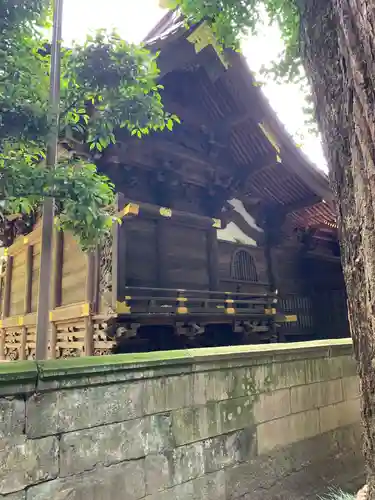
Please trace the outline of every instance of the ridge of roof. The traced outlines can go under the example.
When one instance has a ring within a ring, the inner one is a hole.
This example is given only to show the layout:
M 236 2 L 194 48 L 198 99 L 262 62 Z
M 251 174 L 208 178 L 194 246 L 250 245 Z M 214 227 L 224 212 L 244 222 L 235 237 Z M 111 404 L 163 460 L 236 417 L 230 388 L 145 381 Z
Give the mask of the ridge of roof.
M 151 47 L 153 45 L 159 40 L 163 40 L 180 30 L 185 32 L 185 26 L 184 17 L 179 9 L 169 10 L 155 26 L 146 36 L 143 40 L 143 43 L 147 46 Z M 184 27 L 184 30 L 180 29 Z

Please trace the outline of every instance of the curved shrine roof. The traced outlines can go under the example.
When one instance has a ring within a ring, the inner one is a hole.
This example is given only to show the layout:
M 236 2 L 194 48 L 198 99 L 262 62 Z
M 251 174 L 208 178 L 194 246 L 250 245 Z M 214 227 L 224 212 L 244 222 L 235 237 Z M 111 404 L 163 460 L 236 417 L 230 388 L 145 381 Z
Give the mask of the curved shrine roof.
M 213 122 L 230 120 L 230 139 L 229 149 L 237 167 L 250 169 L 246 188 L 248 197 L 258 197 L 266 204 L 275 205 L 287 211 L 290 222 L 295 226 L 320 228 L 336 233 L 336 218 L 333 203 L 333 196 L 327 175 L 315 166 L 297 146 L 276 115 L 262 91 L 257 85 L 245 58 L 240 54 L 230 50 L 224 50 L 225 58 L 228 63 L 227 69 L 221 73 L 219 78 L 211 79 L 205 68 L 207 57 L 202 56 L 203 51 L 196 55 L 193 65 L 191 61 L 183 68 L 190 71 L 194 70 L 194 77 L 200 90 L 199 95 L 200 102 Z M 161 56 L 168 50 L 168 55 L 174 46 L 179 51 L 183 43 L 190 50 L 188 36 L 193 32 L 194 28 L 187 29 L 182 15 L 177 11 L 169 11 L 148 35 L 144 42 L 151 51 L 160 51 Z M 257 168 L 257 161 L 273 151 L 275 142 L 278 148 L 278 155 L 282 161 Z M 209 57 L 217 57 L 213 49 Z M 263 132 L 260 124 L 266 128 L 267 134 Z M 184 69 L 179 66 L 169 70 Z

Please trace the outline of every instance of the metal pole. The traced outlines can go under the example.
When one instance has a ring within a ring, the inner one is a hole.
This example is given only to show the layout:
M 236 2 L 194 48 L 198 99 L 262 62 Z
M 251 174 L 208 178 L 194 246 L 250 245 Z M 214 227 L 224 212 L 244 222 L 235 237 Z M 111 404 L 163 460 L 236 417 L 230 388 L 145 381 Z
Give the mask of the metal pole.
M 36 359 L 41 360 L 47 358 L 47 353 L 49 329 L 49 315 L 52 261 L 52 247 L 54 223 L 54 199 L 51 197 L 44 200 L 42 225 L 39 285 L 37 316 L 36 351 Z M 53 29 L 51 52 L 50 85 L 49 120 L 50 130 L 47 147 L 46 162 L 47 168 L 54 169 L 57 161 L 58 149 L 60 94 L 61 59 L 62 27 L 63 0 L 54 0 Z

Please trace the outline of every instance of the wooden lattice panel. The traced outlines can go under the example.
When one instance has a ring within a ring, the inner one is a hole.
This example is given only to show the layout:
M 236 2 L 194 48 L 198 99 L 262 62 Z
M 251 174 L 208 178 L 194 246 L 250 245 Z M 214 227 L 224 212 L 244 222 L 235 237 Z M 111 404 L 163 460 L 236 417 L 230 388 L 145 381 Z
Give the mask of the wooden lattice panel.
M 31 326 L 26 328 L 26 340 L 25 353 L 25 357 L 27 360 L 31 360 L 35 359 L 36 343 L 36 326 Z
M 84 351 L 85 331 L 86 331 L 84 318 L 78 318 L 67 321 L 56 323 L 56 358 L 79 357 L 84 355 Z
M 21 359 L 20 352 L 22 340 L 23 332 L 23 327 L 18 327 L 5 330 L 5 350 L 4 348 L 5 359 L 12 360 L 17 360 Z
M 93 354 L 97 356 L 111 354 L 112 350 L 116 343 L 114 340 L 109 338 L 106 333 L 107 323 L 99 321 L 94 321 L 93 346 Z

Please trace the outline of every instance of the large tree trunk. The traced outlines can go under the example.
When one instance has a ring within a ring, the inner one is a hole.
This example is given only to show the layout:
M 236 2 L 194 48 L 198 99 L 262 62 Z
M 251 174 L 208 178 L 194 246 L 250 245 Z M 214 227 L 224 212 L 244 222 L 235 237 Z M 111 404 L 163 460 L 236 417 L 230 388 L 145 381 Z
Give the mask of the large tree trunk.
M 362 402 L 362 417 L 364 428 L 364 450 L 369 482 L 369 498 L 375 499 L 375 372 L 374 357 L 375 335 L 375 9 L 374 0 L 300 0 L 302 25 L 301 33 L 303 58 L 306 71 L 311 82 L 316 103 L 317 117 L 322 134 L 330 169 L 331 179 L 337 202 L 338 220 L 342 251 L 342 260 L 347 290 L 350 326 L 360 379 Z

